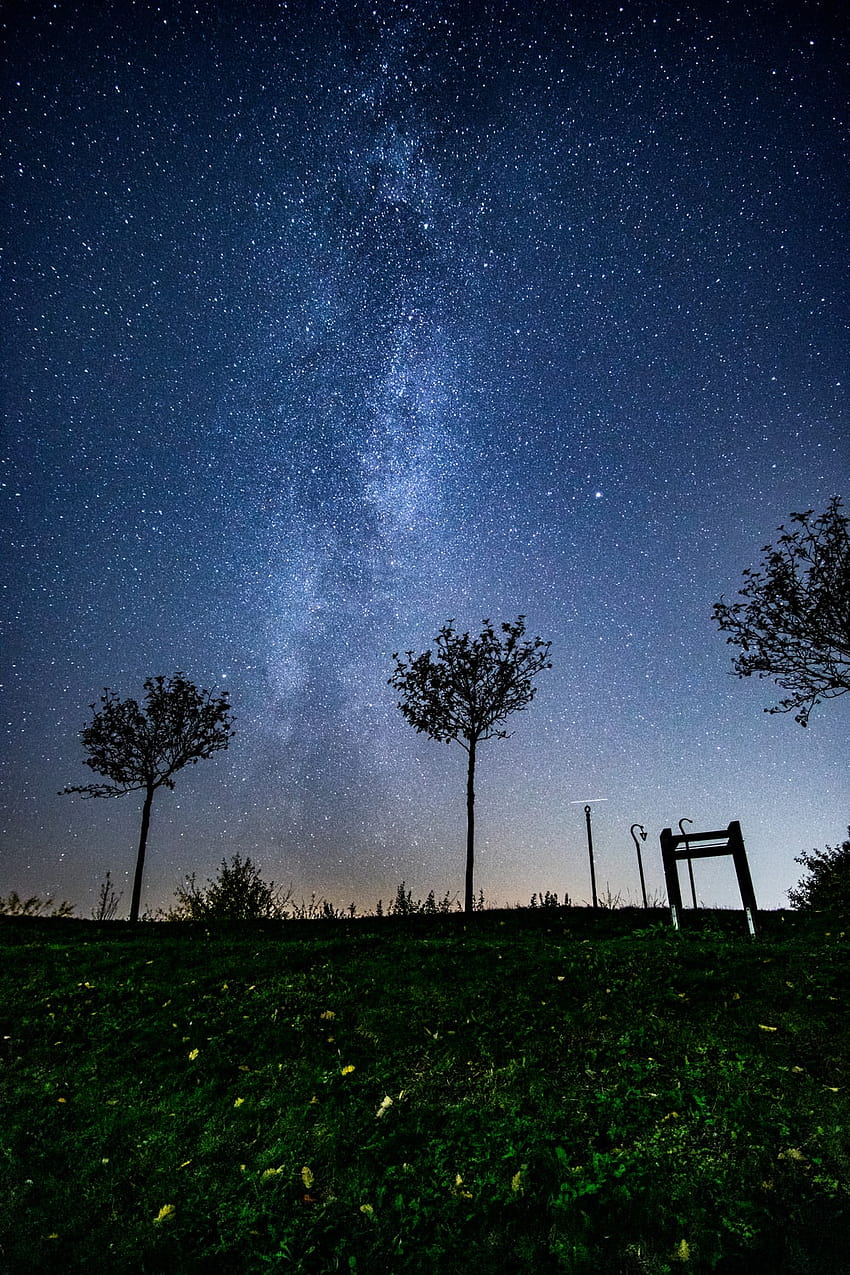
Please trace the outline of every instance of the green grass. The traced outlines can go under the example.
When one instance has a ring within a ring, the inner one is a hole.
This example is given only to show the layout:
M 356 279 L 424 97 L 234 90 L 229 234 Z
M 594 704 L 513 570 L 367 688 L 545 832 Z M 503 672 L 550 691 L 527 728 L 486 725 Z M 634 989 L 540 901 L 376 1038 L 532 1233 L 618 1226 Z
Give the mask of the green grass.
M 850 1105 L 848 1101 L 848 937 L 821 924 L 770 916 L 763 938 L 749 940 L 740 917 L 713 915 L 714 929 L 677 934 L 635 912 L 596 915 L 578 908 L 552 915 L 524 911 L 443 917 L 225 927 L 2 921 L 2 1125 L 0 1129 L 0 1272 L 249 1272 L 476 1275 L 702 1272 L 840 1275 L 850 1270 Z

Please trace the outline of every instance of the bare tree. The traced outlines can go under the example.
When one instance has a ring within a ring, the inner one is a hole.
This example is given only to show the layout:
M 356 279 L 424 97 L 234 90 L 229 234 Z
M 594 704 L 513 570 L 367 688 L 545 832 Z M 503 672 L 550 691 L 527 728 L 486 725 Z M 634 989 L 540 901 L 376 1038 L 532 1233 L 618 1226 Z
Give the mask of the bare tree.
M 132 699 L 121 700 L 107 687 L 98 707 L 92 703 L 93 719 L 80 735 L 88 756 L 83 763 L 112 782 L 64 788 L 64 793 L 79 793 L 85 797 L 118 797 L 137 790 L 144 792 L 140 834 L 129 920 L 138 921 L 144 859 L 154 793 L 161 787 L 174 788 L 174 774 L 182 768 L 227 747 L 233 733 L 227 692 L 217 697 L 198 688 L 179 671 L 171 679 L 159 676 L 145 681 L 145 709 Z
M 850 691 L 850 520 L 841 513 L 841 499 L 835 496 L 824 513 L 814 517 L 814 510 L 792 514 L 790 530 L 780 525 L 777 546 L 764 546 L 765 557 L 758 570 L 744 570 L 745 586 L 738 592 L 741 600 L 728 604 L 723 599 L 714 605 L 713 616 L 720 630 L 727 633 L 727 643 L 740 647 L 742 653 L 734 659 L 734 672 L 740 677 L 773 678 L 789 695 L 766 712 L 777 713 L 795 710 L 795 720 L 806 727 L 812 709 L 823 700 L 832 699 Z
M 499 634 L 487 619 L 479 636 L 456 632 L 450 620 L 435 637 L 435 652 L 428 650 L 417 656 L 410 650 L 404 660 L 394 653 L 395 671 L 387 681 L 402 696 L 397 705 L 410 725 L 438 741 L 457 741 L 468 754 L 467 783 L 467 837 L 464 911 L 474 911 L 473 879 L 474 871 L 474 783 L 477 747 L 483 740 L 507 738 L 510 733 L 498 726 L 512 713 L 526 708 L 536 694 L 533 679 L 541 670 L 551 667 L 548 657 L 551 644 L 538 637 L 524 641 L 524 615 L 515 621 L 502 623 Z

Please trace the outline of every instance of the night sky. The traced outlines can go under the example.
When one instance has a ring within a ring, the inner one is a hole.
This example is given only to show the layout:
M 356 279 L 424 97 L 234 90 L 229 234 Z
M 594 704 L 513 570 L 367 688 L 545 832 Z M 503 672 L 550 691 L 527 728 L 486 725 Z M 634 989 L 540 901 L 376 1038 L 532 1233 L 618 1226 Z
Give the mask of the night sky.
M 848 496 L 849 31 L 834 5 L 326 1 L 236 4 L 31 1 L 8 6 L 3 27 L 3 349 L 4 737 L 0 892 L 55 894 L 88 916 L 107 868 L 129 903 L 141 801 L 58 796 L 63 785 L 91 782 L 78 734 L 103 688 L 140 697 L 145 676 L 183 671 L 201 687 L 230 691 L 238 731 L 228 751 L 184 771 L 155 801 L 142 908 L 165 905 L 183 875 L 212 876 L 223 856 L 248 853 L 275 882 L 365 908 L 404 882 L 417 894 L 462 894 L 465 753 L 412 731 L 387 684 L 394 650 L 423 650 L 449 617 L 465 629 L 518 616 L 553 647 L 535 702 L 479 753 L 477 886 L 493 906 L 549 890 L 590 899 L 583 804 L 593 798 L 599 889 L 640 900 L 631 823 L 645 824 L 648 887 L 663 892 L 658 833 L 687 816 L 697 831 L 741 820 L 759 905 L 777 908 L 802 873 L 793 856 L 847 835 L 849 699 L 821 705 L 808 728 L 762 710 L 782 697 L 772 682 L 737 679 L 710 606 L 733 595 L 789 514 Z M 731 860 L 696 864 L 698 895 L 707 906 L 737 901 Z

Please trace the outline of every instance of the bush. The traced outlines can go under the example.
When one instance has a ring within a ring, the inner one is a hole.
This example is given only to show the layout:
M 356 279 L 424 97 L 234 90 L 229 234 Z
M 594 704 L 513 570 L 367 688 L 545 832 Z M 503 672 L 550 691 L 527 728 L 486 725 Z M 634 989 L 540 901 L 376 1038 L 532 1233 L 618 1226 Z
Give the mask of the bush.
M 110 871 L 107 871 L 105 878 L 99 889 L 98 900 L 91 914 L 93 920 L 100 921 L 109 921 L 114 919 L 122 894 L 116 894 L 113 885 Z
M 818 910 L 850 914 L 850 837 L 839 846 L 827 846 L 822 850 L 815 849 L 810 853 L 805 852 L 794 860 L 806 868 L 808 875 L 803 877 L 795 888 L 788 890 L 788 897 L 793 908 L 804 910 Z
M 286 919 L 289 892 L 283 895 L 273 882 L 265 883 L 257 866 L 248 856 L 244 860 L 237 853 L 229 863 L 223 859 L 216 880 L 208 880 L 206 887 L 198 888 L 194 874 L 190 875 L 174 893 L 178 903 L 166 912 L 166 920 L 221 920 L 232 921 L 276 919 Z
M 533 909 L 538 908 L 553 910 L 567 908 L 571 906 L 569 897 L 565 891 L 563 901 L 559 901 L 557 892 L 551 892 L 547 890 L 538 895 L 536 892 L 532 894 L 529 906 Z
M 41 899 L 37 895 L 23 900 L 16 892 L 12 892 L 6 897 L 0 896 L 0 915 L 15 916 L 68 917 L 73 914 L 74 906 L 65 900 L 53 908 L 53 898 Z
M 450 896 L 448 892 L 438 901 L 432 889 L 426 899 L 413 899 L 412 892 L 406 888 L 406 884 L 403 880 L 397 887 L 395 899 L 387 905 L 386 915 L 403 917 L 417 915 L 444 915 L 460 909 L 460 904 L 456 896 Z M 379 899 L 376 910 L 377 917 L 385 915 L 383 901 Z M 483 892 L 480 897 L 480 907 L 483 907 Z

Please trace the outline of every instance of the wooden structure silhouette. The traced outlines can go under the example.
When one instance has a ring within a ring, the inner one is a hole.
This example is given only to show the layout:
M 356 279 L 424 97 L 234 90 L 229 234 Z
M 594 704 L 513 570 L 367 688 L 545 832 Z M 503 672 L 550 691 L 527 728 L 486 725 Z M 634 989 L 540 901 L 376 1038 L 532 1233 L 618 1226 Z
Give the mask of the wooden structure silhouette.
M 660 835 L 662 859 L 668 898 L 675 924 L 682 909 L 682 899 L 678 871 L 678 861 L 726 855 L 732 856 L 750 932 L 755 933 L 754 926 L 757 905 L 739 821 L 732 821 L 726 829 L 703 832 L 690 832 L 675 836 L 670 828 L 664 829 Z

